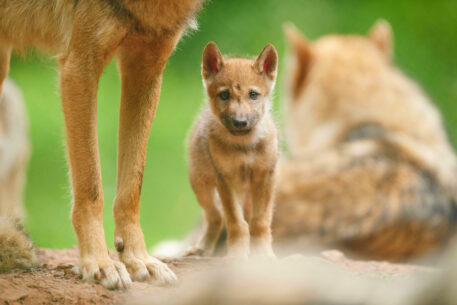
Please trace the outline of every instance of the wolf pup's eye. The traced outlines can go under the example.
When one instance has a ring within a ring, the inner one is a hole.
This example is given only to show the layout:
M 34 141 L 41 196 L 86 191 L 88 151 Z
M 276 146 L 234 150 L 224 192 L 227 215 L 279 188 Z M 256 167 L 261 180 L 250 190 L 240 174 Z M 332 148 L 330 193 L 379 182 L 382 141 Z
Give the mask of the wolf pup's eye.
M 249 95 L 250 99 L 255 100 L 258 98 L 259 94 L 260 93 L 251 90 L 249 93 Z
M 226 101 L 230 99 L 230 94 L 229 90 L 225 90 L 221 92 L 217 95 L 219 96 L 221 100 Z

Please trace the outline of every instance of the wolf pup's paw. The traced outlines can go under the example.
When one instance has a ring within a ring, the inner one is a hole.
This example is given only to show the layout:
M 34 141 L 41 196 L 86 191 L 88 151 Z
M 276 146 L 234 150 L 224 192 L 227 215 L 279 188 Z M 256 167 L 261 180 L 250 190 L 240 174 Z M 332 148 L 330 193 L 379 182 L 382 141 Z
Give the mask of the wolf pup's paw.
M 271 241 L 268 240 L 270 239 L 262 239 L 258 240 L 255 238 L 251 238 L 251 246 L 250 255 L 256 258 L 261 259 L 273 260 L 277 258 L 276 257 L 272 248 Z
M 83 280 L 88 281 L 94 281 L 99 282 L 108 289 L 125 289 L 130 287 L 132 282 L 125 266 L 120 262 L 114 261 L 109 258 L 104 259 L 83 259 L 81 262 L 80 270 Z

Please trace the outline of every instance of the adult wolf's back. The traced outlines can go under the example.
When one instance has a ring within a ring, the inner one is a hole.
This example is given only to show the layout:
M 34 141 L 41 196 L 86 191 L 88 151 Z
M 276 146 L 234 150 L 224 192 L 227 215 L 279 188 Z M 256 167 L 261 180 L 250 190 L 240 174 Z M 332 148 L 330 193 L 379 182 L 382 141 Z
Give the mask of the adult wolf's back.
M 147 254 L 139 221 L 139 202 L 145 159 L 147 140 L 151 123 L 154 117 L 160 90 L 162 73 L 169 57 L 185 28 L 202 4 L 203 0 L 56 0 L 52 1 L 30 0 L 0 0 L 0 85 L 8 73 L 11 49 L 22 49 L 31 45 L 58 53 L 61 72 L 60 78 L 63 109 L 66 123 L 68 154 L 74 197 L 72 220 L 78 238 L 81 267 L 83 278 L 100 280 L 106 287 L 119 287 L 128 286 L 131 280 L 127 270 L 135 280 L 144 280 L 152 276 L 163 282 L 171 282 L 176 278 L 166 265 Z M 98 81 L 103 69 L 114 55 L 117 59 L 122 84 L 118 158 L 118 182 L 114 208 L 115 228 L 115 244 L 123 264 L 112 260 L 108 257 L 102 221 L 103 200 L 96 127 L 96 101 Z
M 288 97 L 287 124 L 291 157 L 280 163 L 279 184 L 277 190 L 277 205 L 273 225 L 275 241 L 293 240 L 296 246 L 302 239 L 314 239 L 343 246 L 360 254 L 387 259 L 404 259 L 440 249 L 451 237 L 457 222 L 457 163 L 455 154 L 449 143 L 437 110 L 418 87 L 391 63 L 392 44 L 390 26 L 385 22 L 378 22 L 367 37 L 352 35 L 329 35 L 311 43 L 293 28 L 288 28 L 286 32 L 292 51 L 292 64 L 286 72 L 288 76 Z

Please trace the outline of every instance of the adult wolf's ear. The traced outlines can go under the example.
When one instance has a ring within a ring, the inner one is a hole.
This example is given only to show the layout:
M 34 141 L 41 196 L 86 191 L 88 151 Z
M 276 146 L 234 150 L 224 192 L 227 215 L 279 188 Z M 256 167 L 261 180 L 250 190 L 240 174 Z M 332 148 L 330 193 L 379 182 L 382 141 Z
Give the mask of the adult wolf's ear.
M 389 58 L 393 57 L 392 56 L 393 43 L 392 38 L 392 30 L 390 24 L 385 20 L 381 19 L 377 21 L 372 27 L 368 35 L 370 39 L 377 47 L 377 48 Z
M 223 57 L 217 46 L 214 42 L 209 42 L 206 46 L 203 52 L 202 61 L 202 75 L 205 80 L 210 78 L 217 74 L 221 70 L 223 66 Z
M 292 88 L 291 88 L 293 97 L 295 98 L 299 95 L 302 90 L 304 85 L 310 68 L 312 57 L 310 44 L 307 39 L 303 36 L 293 24 L 285 24 L 283 27 L 284 32 L 289 44 L 289 47 L 292 53 L 293 59 L 294 60 L 291 66 L 292 75 L 291 76 Z
M 254 67 L 257 72 L 265 75 L 272 80 L 275 80 L 277 72 L 278 60 L 278 54 L 274 46 L 270 44 L 267 44 L 262 51 L 255 60 Z

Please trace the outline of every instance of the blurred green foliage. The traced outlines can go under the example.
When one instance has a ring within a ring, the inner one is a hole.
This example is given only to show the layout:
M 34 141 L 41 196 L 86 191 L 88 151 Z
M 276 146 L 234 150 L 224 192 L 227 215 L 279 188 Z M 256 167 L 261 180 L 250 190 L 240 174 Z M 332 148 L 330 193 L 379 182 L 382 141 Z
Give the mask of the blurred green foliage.
M 282 58 L 287 50 L 281 27 L 284 22 L 291 21 L 311 40 L 329 33 L 366 33 L 377 18 L 384 18 L 392 24 L 395 36 L 395 63 L 417 81 L 432 98 L 442 112 L 453 143 L 457 144 L 457 1 L 453 0 L 396 0 L 214 0 L 208 2 L 198 18 L 200 29 L 189 33 L 183 38 L 170 60 L 165 72 L 158 112 L 151 131 L 141 202 L 141 221 L 148 246 L 166 238 L 181 238 L 197 222 L 200 211 L 187 180 L 185 141 L 188 130 L 204 99 L 200 70 L 201 52 L 208 41 L 216 41 L 224 54 L 250 56 L 257 55 L 266 43 L 273 43 Z M 77 243 L 70 222 L 71 193 L 65 156 L 64 137 L 64 125 L 58 93 L 58 73 L 55 61 L 34 53 L 24 59 L 16 56 L 12 59 L 10 76 L 19 84 L 25 95 L 30 123 L 30 132 L 33 152 L 29 168 L 25 200 L 28 213 L 26 227 L 34 240 L 39 246 L 56 248 L 69 247 Z M 112 204 L 115 194 L 117 133 L 120 92 L 120 86 L 115 64 L 111 63 L 105 71 L 100 83 L 98 123 L 100 149 L 105 200 L 105 231 L 109 248 L 113 246 L 114 224 L 112 218 Z M 275 108 L 279 118 L 281 106 L 282 68 L 281 65 L 275 98 Z

